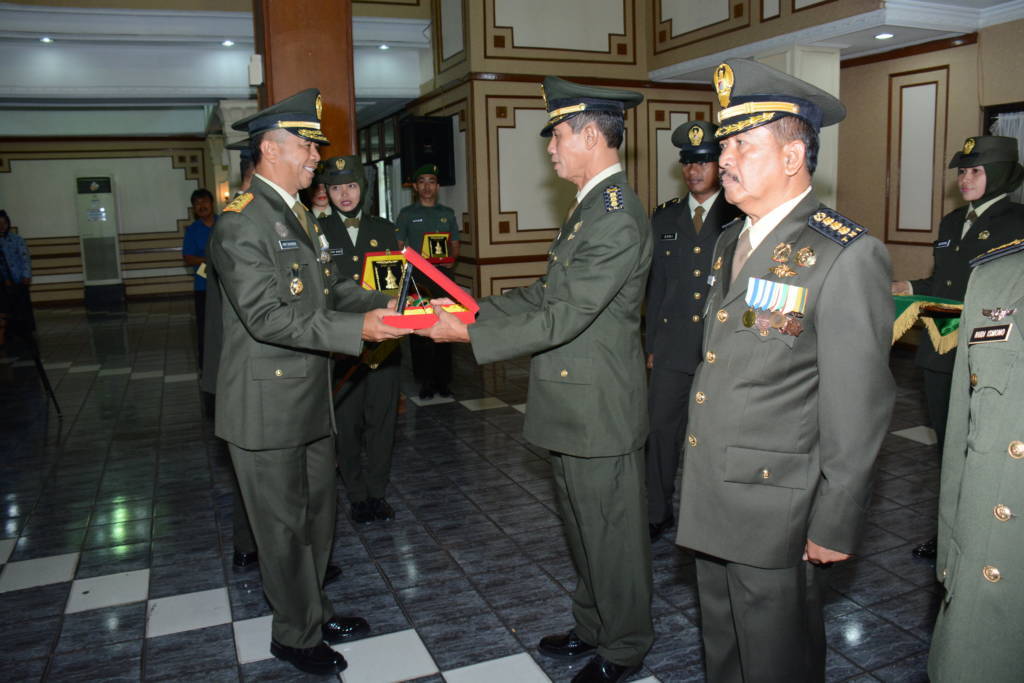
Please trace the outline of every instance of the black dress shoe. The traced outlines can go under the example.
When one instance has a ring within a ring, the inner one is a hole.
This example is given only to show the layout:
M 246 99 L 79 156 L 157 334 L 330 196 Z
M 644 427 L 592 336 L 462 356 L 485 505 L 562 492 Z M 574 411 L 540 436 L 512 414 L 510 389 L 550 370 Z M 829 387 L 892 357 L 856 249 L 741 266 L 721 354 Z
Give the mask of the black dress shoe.
M 627 666 L 616 664 L 605 659 L 599 655 L 595 655 L 573 678 L 571 683 L 617 683 L 623 681 L 629 676 L 639 671 L 639 666 Z
M 674 524 L 674 518 L 670 515 L 658 523 L 653 523 L 649 524 L 650 540 L 653 542 L 665 531 L 671 528 Z
M 370 627 L 367 621 L 360 617 L 343 617 L 335 616 L 322 626 L 323 637 L 325 642 L 333 644 L 354 640 L 367 636 L 370 632 Z
M 392 520 L 396 517 L 393 509 L 384 498 L 369 498 L 369 503 L 374 516 L 374 519 L 384 521 Z
M 453 393 L 447 385 L 442 385 L 438 390 L 438 395 L 445 398 L 449 398 L 453 397 Z
M 340 577 L 342 573 L 341 567 L 337 565 L 329 564 L 325 571 L 325 576 L 323 582 L 324 586 Z
M 538 649 L 540 653 L 550 657 L 563 658 L 574 658 L 594 651 L 597 647 L 587 643 L 580 639 L 574 630 L 570 630 L 568 633 L 551 635 L 543 637 L 538 645 Z
M 923 559 L 934 560 L 937 554 L 937 538 L 935 537 L 919 545 L 912 550 L 913 556 Z
M 351 517 L 353 522 L 360 524 L 366 524 L 374 520 L 374 513 L 369 500 L 364 500 L 351 504 Z
M 435 394 L 435 390 L 429 385 L 425 384 L 421 386 L 419 393 L 419 399 L 429 399 L 433 398 Z
M 257 551 L 246 552 L 235 550 L 233 556 L 233 568 L 236 570 L 244 570 L 256 566 L 258 563 L 258 555 Z
M 343 656 L 322 642 L 310 648 L 295 648 L 283 645 L 272 639 L 271 644 L 271 654 L 277 658 L 290 663 L 297 668 L 305 672 L 318 675 L 328 675 L 340 673 L 347 668 L 347 663 Z

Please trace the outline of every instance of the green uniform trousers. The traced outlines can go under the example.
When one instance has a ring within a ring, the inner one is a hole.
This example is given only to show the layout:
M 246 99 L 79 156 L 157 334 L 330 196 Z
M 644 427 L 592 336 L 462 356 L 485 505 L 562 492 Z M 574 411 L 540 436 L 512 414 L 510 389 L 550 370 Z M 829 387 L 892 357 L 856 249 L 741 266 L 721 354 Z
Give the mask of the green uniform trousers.
M 555 453 L 552 463 L 558 502 L 571 554 L 577 573 L 577 585 L 573 595 L 573 610 L 576 634 L 585 642 L 597 646 L 597 653 L 614 663 L 630 667 L 641 664 L 654 639 L 651 611 L 652 574 L 645 488 L 644 451 L 640 449 L 622 456 L 600 457 L 580 457 Z
M 331 550 L 335 526 L 336 503 L 333 437 L 328 436 L 303 446 L 285 449 L 250 451 L 229 443 L 230 452 L 258 550 L 263 588 L 273 611 L 272 638 L 283 645 L 301 648 L 312 647 L 322 641 L 321 627 L 333 616 L 333 607 L 322 586 Z
M 807 562 L 783 569 L 765 569 L 726 561 L 698 553 L 696 567 L 708 683 L 811 683 L 824 680 L 826 651 L 820 582 L 821 569 Z
M 361 370 L 356 372 L 364 374 L 356 381 L 346 383 L 336 409 L 336 421 L 338 432 L 336 443 L 337 462 L 350 502 L 355 503 L 371 498 L 383 498 L 390 478 L 400 384 L 400 364 L 392 363 L 382 365 L 374 370 Z

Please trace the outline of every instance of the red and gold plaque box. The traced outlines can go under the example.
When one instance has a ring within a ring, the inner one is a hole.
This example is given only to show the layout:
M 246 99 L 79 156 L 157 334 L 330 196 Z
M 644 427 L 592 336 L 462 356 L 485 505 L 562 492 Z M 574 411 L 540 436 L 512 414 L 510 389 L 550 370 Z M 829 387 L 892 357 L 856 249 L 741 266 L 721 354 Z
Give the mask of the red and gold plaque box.
M 444 306 L 443 310 L 452 313 L 466 324 L 472 324 L 479 309 L 478 302 L 436 267 L 415 251 L 406 247 L 401 252 L 406 258 L 406 269 L 403 274 L 398 307 L 402 314 L 384 316 L 383 321 L 390 325 L 407 329 L 422 329 L 432 325 L 438 320 L 432 306 L 405 306 L 412 275 L 417 270 L 441 288 L 457 303 Z

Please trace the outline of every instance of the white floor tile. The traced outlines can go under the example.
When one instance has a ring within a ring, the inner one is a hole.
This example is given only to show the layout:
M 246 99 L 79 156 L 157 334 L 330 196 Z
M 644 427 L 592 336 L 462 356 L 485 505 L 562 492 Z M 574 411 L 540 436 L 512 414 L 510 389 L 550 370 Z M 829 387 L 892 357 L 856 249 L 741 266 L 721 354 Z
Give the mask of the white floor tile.
M 659 679 L 653 676 L 642 678 L 632 682 L 634 683 L 660 683 Z
M 341 652 L 348 662 L 348 668 L 341 675 L 341 680 L 345 683 L 390 683 L 396 681 L 403 681 L 438 673 L 437 667 L 415 630 L 407 630 L 333 646 L 335 650 Z
M 155 378 L 159 378 L 163 376 L 163 370 L 153 370 L 155 371 L 133 372 L 131 378 L 132 380 L 151 379 Z
M 517 654 L 487 661 L 450 671 L 443 672 L 444 679 L 449 683 L 478 683 L 482 681 L 489 683 L 550 683 L 551 680 L 528 654 L 524 653 Z
M 268 659 L 273 656 L 269 650 L 271 635 L 272 614 L 260 617 L 233 622 L 234 636 L 238 662 L 242 664 Z
M 5 539 L 0 541 L 0 564 L 5 564 L 16 544 L 16 539 Z
M 422 399 L 417 396 L 410 396 L 409 399 L 418 406 L 431 406 L 445 404 L 454 402 L 454 398 L 435 396 L 434 398 L 428 399 Z
M 130 374 L 132 372 L 132 368 L 106 368 L 101 370 L 98 374 L 100 377 Z
M 496 397 L 487 397 L 479 399 L 472 399 L 460 401 L 461 404 L 471 411 L 476 411 L 506 407 L 508 404 L 504 401 Z
M 149 600 L 146 637 L 155 637 L 227 623 L 231 621 L 229 602 L 226 588 L 215 589 L 157 599 Z
M 198 373 L 185 373 L 183 374 L 168 375 L 164 377 L 165 383 L 169 383 L 187 381 L 195 381 L 198 377 Z
M 894 435 L 909 439 L 927 445 L 932 445 L 937 443 L 937 436 L 934 430 L 926 426 L 920 425 L 914 427 L 892 432 Z
M 3 571 L 0 575 L 0 593 L 56 583 L 72 581 L 79 557 L 79 553 L 68 554 L 11 562 L 4 565 Z
M 68 370 L 69 374 L 86 373 L 98 371 L 101 367 L 99 364 L 90 364 L 86 365 L 74 365 Z
M 148 597 L 149 569 L 100 576 L 92 578 L 75 580 L 72 585 L 65 613 L 73 613 L 142 601 Z
M 512 407 L 521 413 L 525 414 L 526 410 L 526 404 L 524 403 L 522 404 L 518 404 L 512 405 Z

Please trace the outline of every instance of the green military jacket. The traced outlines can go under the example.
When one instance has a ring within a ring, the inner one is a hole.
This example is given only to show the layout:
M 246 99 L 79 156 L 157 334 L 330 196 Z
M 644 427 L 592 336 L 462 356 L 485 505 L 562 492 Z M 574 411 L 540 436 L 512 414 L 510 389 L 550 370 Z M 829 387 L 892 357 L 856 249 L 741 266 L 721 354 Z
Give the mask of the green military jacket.
M 399 251 L 395 225 L 385 219 L 363 213 L 357 235 L 356 244 L 353 244 L 344 223 L 344 216 L 336 211 L 319 222 L 330 244 L 330 254 L 338 270 L 339 277 L 353 279 L 358 285 L 362 276 L 364 255 L 369 252 Z
M 339 279 L 329 256 L 321 263 L 322 244 L 314 244 L 279 194 L 259 178 L 254 178 L 250 192 L 240 196 L 225 210 L 207 249 L 219 280 L 224 301 L 222 307 L 223 343 L 217 375 L 216 436 L 248 450 L 292 448 L 330 435 L 334 429 L 328 352 L 335 351 L 355 355 L 362 349 L 363 312 L 387 305 L 388 295 L 361 290 L 351 279 Z M 311 215 L 307 214 L 310 225 L 316 225 Z M 320 241 L 319 226 L 313 234 Z
M 598 183 L 580 202 L 556 237 L 549 252 L 546 274 L 529 286 L 482 300 L 477 322 L 469 327 L 473 351 L 480 364 L 531 354 L 530 379 L 524 434 L 531 443 L 550 450 L 585 457 L 620 455 L 642 448 L 648 431 L 645 368 L 640 335 L 641 306 L 651 259 L 651 229 L 643 207 L 621 171 Z
M 960 326 L 941 472 L 938 529 L 937 577 L 946 591 L 933 636 L 928 668 L 932 682 L 963 681 L 1009 682 L 1022 680 L 1021 641 L 1024 636 L 1024 527 L 1019 515 L 1024 514 L 1024 324 L 1024 251 L 1018 250 L 975 268 L 970 278 Z
M 894 308 L 889 291 L 890 265 L 887 252 L 879 240 L 858 233 L 863 229 L 822 206 L 811 192 L 753 251 L 733 285 L 729 286 L 733 255 L 743 224 L 735 223 L 724 232 L 716 247 L 711 272 L 713 280 L 705 310 L 704 357 L 693 382 L 686 437 L 677 544 L 720 558 L 762 568 L 784 568 L 799 564 L 807 538 L 827 548 L 851 554 L 856 550 L 870 496 L 873 464 L 890 420 L 895 388 L 888 364 Z M 807 298 L 799 336 L 771 327 L 762 333 L 757 326 L 744 325 L 750 277 L 802 287 Z
M 460 233 L 458 223 L 454 212 L 450 207 L 440 204 L 428 207 L 417 202 L 403 208 L 396 219 L 397 233 L 397 238 L 406 245 L 422 253 L 424 236 L 429 233 L 449 233 L 449 241 L 460 241 Z

